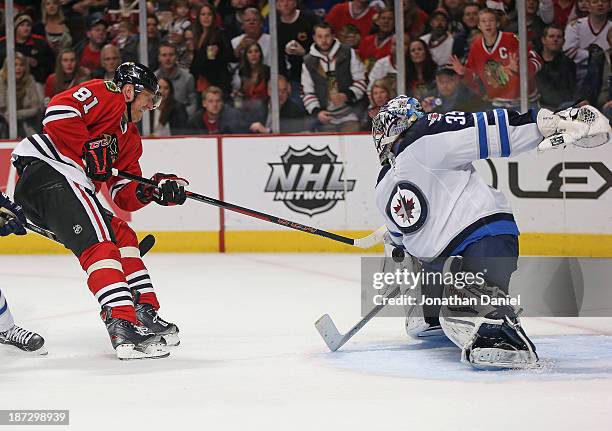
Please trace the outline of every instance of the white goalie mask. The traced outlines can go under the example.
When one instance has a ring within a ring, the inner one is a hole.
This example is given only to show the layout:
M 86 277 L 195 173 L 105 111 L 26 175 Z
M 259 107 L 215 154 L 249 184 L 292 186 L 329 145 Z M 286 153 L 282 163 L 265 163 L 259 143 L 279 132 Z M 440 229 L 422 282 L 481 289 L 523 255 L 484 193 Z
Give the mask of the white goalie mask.
M 379 158 L 381 164 L 386 164 L 393 145 L 401 135 L 413 125 L 424 113 L 418 100 L 404 95 L 400 95 L 391 100 L 381 108 L 379 112 L 373 120 L 372 127 L 372 134 L 374 142 Z

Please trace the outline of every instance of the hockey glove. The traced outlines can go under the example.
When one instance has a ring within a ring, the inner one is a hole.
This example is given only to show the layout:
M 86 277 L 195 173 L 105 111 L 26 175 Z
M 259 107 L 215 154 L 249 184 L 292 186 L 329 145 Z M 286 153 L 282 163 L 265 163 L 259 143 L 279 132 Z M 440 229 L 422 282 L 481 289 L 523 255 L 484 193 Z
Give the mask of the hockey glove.
M 164 206 L 181 205 L 186 201 L 186 193 L 184 186 L 189 185 L 188 181 L 173 174 L 157 173 L 150 179 L 158 184 L 158 186 L 147 185 L 141 184 L 136 187 L 136 196 L 141 202 L 146 204 L 152 201 Z
M 26 218 L 21 207 L 10 200 L 6 194 L 0 192 L 0 236 L 7 236 L 11 234 L 25 235 L 26 231 L 23 225 L 26 223 Z
M 103 135 L 85 143 L 83 149 L 83 158 L 85 165 L 85 172 L 88 177 L 95 181 L 106 182 L 112 175 L 111 171 L 113 164 L 117 157 L 118 153 L 116 137 L 108 135 Z

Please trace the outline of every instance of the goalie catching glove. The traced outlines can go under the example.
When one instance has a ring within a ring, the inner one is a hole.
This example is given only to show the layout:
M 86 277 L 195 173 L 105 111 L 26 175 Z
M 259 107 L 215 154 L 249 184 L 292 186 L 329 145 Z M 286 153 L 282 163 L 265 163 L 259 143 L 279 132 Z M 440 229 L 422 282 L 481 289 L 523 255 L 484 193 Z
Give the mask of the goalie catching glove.
M 117 158 L 118 154 L 117 139 L 115 136 L 103 135 L 85 143 L 83 147 L 83 153 L 82 157 L 84 162 L 86 175 L 91 179 L 95 181 L 106 182 L 112 175 L 112 171 L 113 164 Z
M 538 147 L 539 152 L 557 148 L 564 148 L 569 144 L 588 148 L 600 146 L 608 142 L 612 136 L 612 130 L 606 117 L 594 107 L 587 105 L 578 108 L 572 107 L 555 113 L 547 109 L 540 109 L 537 116 L 537 125 L 544 138 Z
M 163 206 L 182 205 L 186 200 L 186 193 L 184 186 L 189 185 L 188 181 L 173 174 L 156 173 L 151 179 L 157 186 L 141 184 L 136 187 L 136 197 L 143 203 L 147 204 L 153 201 Z

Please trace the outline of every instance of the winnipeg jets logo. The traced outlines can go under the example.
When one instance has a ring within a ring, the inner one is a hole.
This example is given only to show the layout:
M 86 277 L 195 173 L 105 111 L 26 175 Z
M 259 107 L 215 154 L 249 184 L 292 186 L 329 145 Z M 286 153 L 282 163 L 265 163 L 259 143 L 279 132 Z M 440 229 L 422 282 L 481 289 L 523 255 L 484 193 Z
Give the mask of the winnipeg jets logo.
M 415 185 L 409 182 L 402 182 L 395 186 L 387 206 L 387 214 L 402 232 L 407 234 L 415 232 L 421 228 L 426 220 L 428 212 L 427 202 L 421 190 Z
M 413 197 L 408 200 L 403 196 L 398 196 L 396 205 L 393 208 L 394 211 L 401 220 L 405 222 L 410 222 L 415 217 L 414 212 L 415 206 Z
M 427 117 L 427 119 L 429 122 L 429 126 L 430 126 L 434 123 L 441 120 L 442 116 L 443 118 L 442 114 L 436 113 L 429 113 Z

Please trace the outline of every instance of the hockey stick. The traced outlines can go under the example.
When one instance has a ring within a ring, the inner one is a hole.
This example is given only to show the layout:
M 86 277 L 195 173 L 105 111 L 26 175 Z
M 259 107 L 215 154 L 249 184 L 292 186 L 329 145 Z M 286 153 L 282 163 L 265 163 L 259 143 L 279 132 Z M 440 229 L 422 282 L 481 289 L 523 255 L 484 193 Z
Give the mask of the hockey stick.
M 341 347 L 349 340 L 377 314 L 387 305 L 387 299 L 397 297 L 401 291 L 399 284 L 381 301 L 381 304 L 376 305 L 359 321 L 345 334 L 341 334 L 331 318 L 328 314 L 323 315 L 315 322 L 315 326 L 321 336 L 331 351 L 336 351 Z M 443 274 L 460 272 L 462 261 L 462 256 L 451 256 L 445 260 L 442 271 Z
M 386 306 L 386 301 L 382 301 L 382 303 L 374 306 L 370 311 L 345 334 L 340 333 L 330 316 L 326 314 L 320 317 L 315 323 L 316 328 L 328 347 L 332 352 L 336 351 L 348 341 L 378 313 Z M 385 299 L 396 297 L 400 292 L 400 287 L 396 286 Z
M 350 245 L 365 249 L 372 247 L 382 241 L 383 236 L 386 231 L 386 227 L 382 226 L 366 237 L 354 239 L 291 221 L 275 216 L 209 197 L 188 191 L 186 193 L 187 197 L 194 200 L 239 213 L 265 221 L 307 233 L 323 237 Z M 156 187 L 159 185 L 154 181 L 112 168 L 112 174 L 118 177 L 131 180 L 139 183 Z
M 30 231 L 38 234 L 59 244 L 64 245 L 59 239 L 54 233 L 50 231 L 40 227 L 30 222 L 26 222 L 24 225 L 25 228 Z M 155 243 L 155 238 L 152 234 L 148 234 L 139 243 L 138 247 L 140 256 L 142 257 L 151 250 Z M 10 214 L 4 211 L 0 210 L 0 217 L 7 221 L 13 217 Z

